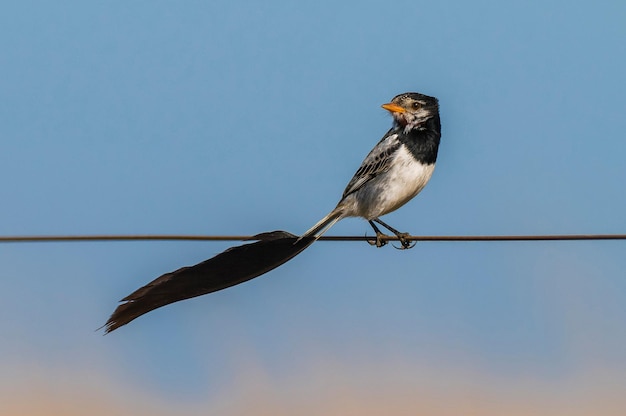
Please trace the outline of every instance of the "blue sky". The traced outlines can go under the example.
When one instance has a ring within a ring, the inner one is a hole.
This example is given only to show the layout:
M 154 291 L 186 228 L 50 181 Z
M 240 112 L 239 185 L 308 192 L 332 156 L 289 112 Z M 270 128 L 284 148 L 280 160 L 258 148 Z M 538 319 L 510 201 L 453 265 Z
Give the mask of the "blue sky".
M 0 16 L 0 235 L 177 233 L 246 235 L 278 229 L 302 233 L 332 208 L 364 156 L 388 129 L 392 119 L 379 107 L 400 92 L 417 91 L 440 98 L 443 136 L 434 178 L 416 199 L 384 219 L 399 229 L 425 235 L 586 233 L 625 233 L 625 191 L 626 4 L 614 0 L 591 3 L 559 1 L 502 2 L 420 1 L 297 4 L 292 2 L 72 2 L 56 3 L 29 1 L 2 6 Z M 141 242 L 9 244 L 0 245 L 0 408 L 2 414 L 114 414 L 131 408 L 135 413 L 178 414 L 291 414 L 306 407 L 315 414 L 380 414 L 381 409 L 405 415 L 428 410 L 430 414 L 521 414 L 588 413 L 601 407 L 605 414 L 623 414 L 626 403 L 618 390 L 625 382 L 626 245 L 623 241 L 517 243 L 419 243 L 414 250 L 375 249 L 363 243 L 317 243 L 286 265 L 245 285 L 159 309 L 104 337 L 94 330 L 104 323 L 120 298 L 165 272 L 201 261 L 229 247 L 229 242 Z M 337 224 L 329 234 L 371 234 L 365 221 L 350 218 Z

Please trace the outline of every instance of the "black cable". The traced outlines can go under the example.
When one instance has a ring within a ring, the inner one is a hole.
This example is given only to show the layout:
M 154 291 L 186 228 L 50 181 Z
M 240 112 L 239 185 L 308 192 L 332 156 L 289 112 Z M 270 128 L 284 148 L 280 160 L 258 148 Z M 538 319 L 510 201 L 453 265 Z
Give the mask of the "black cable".
M 52 235 L 48 236 L 0 236 L 0 243 L 39 242 L 66 242 L 129 241 L 254 241 L 256 236 L 247 236 L 225 235 L 218 236 L 196 235 L 64 235 Z M 408 236 L 406 240 L 417 241 L 445 241 L 452 242 L 475 241 L 549 241 L 598 240 L 626 240 L 626 234 L 571 234 L 569 235 L 479 235 L 457 236 Z M 376 236 L 321 236 L 319 241 L 376 241 Z M 397 236 L 380 237 L 388 241 L 398 241 Z

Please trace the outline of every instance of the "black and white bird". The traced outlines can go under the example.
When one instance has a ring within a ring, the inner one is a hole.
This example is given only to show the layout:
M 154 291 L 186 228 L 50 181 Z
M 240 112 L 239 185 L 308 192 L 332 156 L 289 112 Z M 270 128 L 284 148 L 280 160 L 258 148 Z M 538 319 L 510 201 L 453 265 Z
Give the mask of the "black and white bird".
M 418 194 L 431 178 L 436 162 L 441 133 L 438 102 L 436 98 L 417 93 L 406 93 L 395 96 L 390 102 L 381 106 L 392 114 L 394 119 L 393 126 L 367 156 L 347 186 L 340 201 L 334 209 L 304 234 L 303 237 L 314 236 L 318 238 L 336 222 L 344 217 L 362 217 L 369 221 L 377 236 L 376 244 L 379 248 L 386 243 L 381 232 L 375 223 L 382 225 L 398 237 L 403 249 L 412 246 L 406 238 L 409 234 L 400 232 L 381 221 L 379 217 L 398 209 Z
M 153 310 L 178 301 L 218 291 L 244 282 L 259 276 L 283 264 L 304 250 L 339 220 L 346 217 L 364 217 L 376 231 L 376 247 L 386 245 L 386 239 L 375 223 L 382 225 L 397 236 L 403 249 L 412 247 L 407 234 L 400 232 L 381 221 L 379 217 L 395 210 L 402 206 L 418 194 L 430 179 L 434 169 L 440 140 L 440 123 L 438 103 L 436 98 L 417 93 L 404 93 L 393 98 L 391 102 L 381 106 L 393 115 L 393 126 L 367 156 L 346 188 L 340 201 L 331 212 L 300 237 L 284 231 L 277 231 L 259 234 L 253 238 L 256 242 L 233 247 L 201 263 L 164 274 L 124 298 L 104 325 L 106 334 Z

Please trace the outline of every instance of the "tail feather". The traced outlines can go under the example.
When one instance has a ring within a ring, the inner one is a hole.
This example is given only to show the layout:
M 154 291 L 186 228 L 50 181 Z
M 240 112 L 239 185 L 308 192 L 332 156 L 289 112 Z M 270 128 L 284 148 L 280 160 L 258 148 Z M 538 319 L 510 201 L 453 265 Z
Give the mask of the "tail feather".
M 233 247 L 207 260 L 193 266 L 184 267 L 161 276 L 124 298 L 115 310 L 104 326 L 106 334 L 153 310 L 172 303 L 225 289 L 253 279 L 287 262 L 313 243 L 315 239 L 310 237 L 298 239 L 295 235 L 282 231 L 275 231 L 254 236 L 255 242 Z
M 259 234 L 253 238 L 256 242 L 230 248 L 214 257 L 196 265 L 182 268 L 159 277 L 123 299 L 104 326 L 106 334 L 157 308 L 182 300 L 215 292 L 245 282 L 261 275 L 283 264 L 298 254 L 318 239 L 336 222 L 343 217 L 343 212 L 336 208 L 299 238 L 292 234 L 282 231 Z
M 313 236 L 317 240 L 329 229 L 339 220 L 343 217 L 343 212 L 339 210 L 333 210 L 327 215 L 319 221 L 312 227 L 303 234 L 300 238 L 310 237 Z

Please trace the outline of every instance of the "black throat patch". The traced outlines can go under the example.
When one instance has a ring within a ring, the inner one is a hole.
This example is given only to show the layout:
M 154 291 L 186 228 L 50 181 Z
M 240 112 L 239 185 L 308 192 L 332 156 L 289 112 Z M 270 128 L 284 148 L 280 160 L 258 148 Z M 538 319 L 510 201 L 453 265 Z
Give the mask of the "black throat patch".
M 398 138 L 400 142 L 404 144 L 417 161 L 423 164 L 434 164 L 437 158 L 438 148 L 440 142 L 441 132 L 440 120 L 438 114 L 428 120 L 419 128 L 413 129 L 405 133 L 403 126 L 398 126 Z

